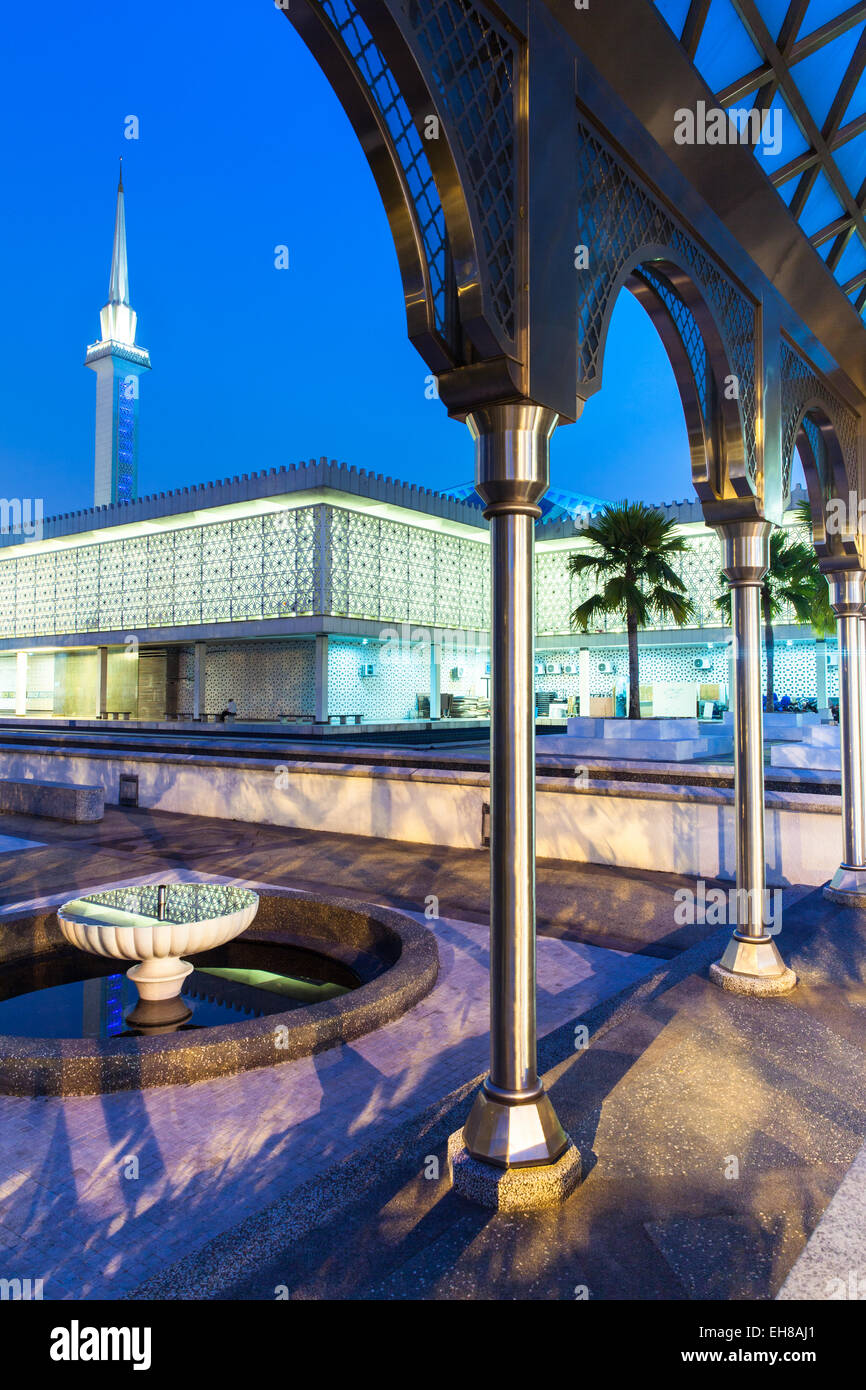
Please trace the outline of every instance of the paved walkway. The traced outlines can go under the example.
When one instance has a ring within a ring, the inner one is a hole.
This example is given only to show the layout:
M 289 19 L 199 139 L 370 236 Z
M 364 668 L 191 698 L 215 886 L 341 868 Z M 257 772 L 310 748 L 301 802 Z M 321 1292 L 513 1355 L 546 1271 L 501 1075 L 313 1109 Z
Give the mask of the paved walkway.
M 114 1297 L 303 1182 L 485 1070 L 487 1051 L 487 930 L 476 924 L 454 920 L 433 922 L 441 956 L 441 976 L 432 993 L 404 1017 L 353 1044 L 273 1068 L 191 1085 L 70 1099 L 0 1098 L 0 1276 L 44 1279 L 45 1297 Z M 593 1004 L 648 974 L 656 964 L 651 957 L 618 953 L 577 943 L 549 939 L 539 942 L 539 1027 L 542 1034 L 576 1018 Z
M 584 1156 L 585 1181 L 563 1207 L 523 1218 L 493 1214 L 457 1198 L 443 1176 L 428 1175 L 430 1154 L 442 1157 L 448 1135 L 462 1123 L 471 1100 L 465 1087 L 297 1190 L 138 1287 L 135 1298 L 157 1298 L 320 1299 L 768 1300 L 774 1298 L 857 1154 L 866 1136 L 866 1096 L 862 1082 L 866 1053 L 866 915 L 832 907 L 816 892 L 795 907 L 783 933 L 783 948 L 801 982 L 787 998 L 756 1001 L 723 993 L 707 980 L 707 964 L 720 953 L 727 931 L 667 963 L 625 995 L 597 1006 L 587 1015 L 591 1046 L 576 1053 L 571 1022 L 541 1041 L 542 1062 L 556 1110 Z M 849 1279 L 851 1240 L 821 1268 L 820 1280 Z M 862 1227 L 862 1203 L 853 1214 Z
M 43 843 L 42 849 L 0 856 L 0 916 L 37 896 L 63 895 L 128 877 L 132 863 L 137 874 L 154 874 L 183 867 L 214 875 L 242 874 L 247 878 L 377 902 L 411 911 L 423 911 L 429 894 L 438 896 L 440 915 L 486 924 L 489 919 L 489 858 L 487 850 L 464 850 L 146 810 L 109 807 L 98 825 L 71 825 L 6 814 L 0 818 L 1 831 Z M 694 885 L 694 880 L 676 875 L 541 859 L 536 873 L 539 932 L 625 951 L 638 951 L 668 959 L 714 930 L 703 925 L 677 925 L 674 920 L 675 890 Z M 785 889 L 785 910 L 807 889 Z
M 438 895 L 442 919 L 434 924 L 442 958 L 442 976 L 430 996 L 402 1019 L 355 1044 L 260 1072 L 187 1086 L 75 1099 L 0 1098 L 0 1277 L 44 1279 L 46 1297 L 105 1297 L 131 1291 L 196 1251 L 212 1276 L 226 1277 L 210 1245 L 277 1210 L 274 1240 L 286 1242 L 286 1210 L 315 1212 L 314 1193 L 326 1170 L 349 1172 L 356 1197 L 374 1179 L 391 1185 L 381 1207 L 364 1200 L 361 1222 L 350 1241 L 335 1227 L 305 1248 L 310 1261 L 328 1245 L 328 1270 L 340 1265 L 340 1279 L 306 1269 L 293 1249 L 290 1266 L 293 1288 L 351 1288 L 358 1297 L 394 1277 L 394 1297 L 408 1297 L 413 1280 L 431 1296 L 432 1265 L 407 1274 L 429 1231 L 437 1260 L 454 1253 L 450 1296 L 463 1297 L 461 1280 L 478 1291 L 497 1268 L 519 1268 L 521 1259 L 499 1247 L 501 1223 L 490 1224 L 490 1264 L 469 1267 L 459 1259 L 467 1229 L 486 1229 L 486 1218 L 441 1200 L 441 1186 L 418 1182 L 419 1164 L 462 1118 L 467 1086 L 485 1069 L 487 1052 L 487 854 L 112 808 L 100 826 L 73 826 L 4 815 L 2 829 L 42 847 L 0 855 L 0 915 L 14 915 L 26 900 L 58 903 L 71 892 L 126 880 L 208 877 L 325 891 L 399 906 L 419 916 L 430 893 Z M 594 1278 L 601 1297 L 682 1295 L 683 1283 L 641 1225 L 640 1202 L 622 1229 L 653 1134 L 693 1133 L 702 1108 L 723 1092 L 730 1041 L 724 1026 L 706 1029 L 701 1018 L 735 1017 L 743 1037 L 790 1005 L 778 1002 L 757 1010 L 701 984 L 700 1008 L 677 1019 L 685 1050 L 676 1066 L 659 1071 L 626 1113 L 618 1109 L 624 1078 L 641 1075 L 642 1057 L 669 1020 L 669 974 L 651 1018 L 604 1049 L 593 1043 L 569 1100 L 576 1020 L 659 970 L 693 972 L 695 951 L 718 955 L 712 927 L 674 924 L 674 892 L 690 880 L 547 861 L 539 866 L 539 1029 L 548 1061 L 564 1065 L 562 1117 L 590 1152 L 601 1117 L 603 1175 L 626 1171 L 600 1198 L 609 1218 L 593 1231 Z M 820 1047 L 800 1061 L 796 1033 L 778 1044 L 788 1061 L 758 1093 L 769 1123 L 788 1082 L 793 1048 L 798 1061 L 797 1080 L 824 1063 Z M 845 1125 L 827 1132 L 848 1166 L 866 1128 L 850 1096 L 848 1057 L 834 1079 L 850 1111 Z M 659 1190 L 699 1205 L 707 1181 L 679 1164 Z M 801 1241 L 841 1175 L 836 1155 L 799 1230 Z M 242 1246 L 261 1266 L 242 1296 L 271 1297 L 264 1253 L 245 1235 Z M 699 1080 L 683 1087 L 693 1062 L 686 1044 L 699 1023 L 705 1029 Z M 723 1128 L 695 1162 L 718 1164 L 716 1150 L 737 1153 Z M 635 1293 L 632 1267 L 637 1254 L 647 1262 L 650 1293 Z M 538 1266 L 539 1287 L 559 1288 L 562 1276 Z M 801 994 L 802 1007 L 828 1008 L 826 996 Z M 736 1063 L 754 1066 L 755 1048 L 746 1040 Z M 560 1246 L 554 1223 L 545 1236 L 551 1257 Z M 672 1086 L 678 1098 L 668 1119 L 664 1109 Z M 417 1118 L 429 1110 L 443 1134 Z M 401 1179 L 401 1152 L 415 1177 Z M 397 1239 L 403 1228 L 414 1233 L 406 1248 Z M 800 890 L 786 893 L 786 917 Z M 644 1203 L 650 1225 L 658 1205 Z M 330 1209 L 330 1186 L 320 1199 Z
M 866 1300 L 866 1144 L 860 1150 L 802 1253 L 790 1272 L 776 1297 L 783 1301 L 829 1301 Z

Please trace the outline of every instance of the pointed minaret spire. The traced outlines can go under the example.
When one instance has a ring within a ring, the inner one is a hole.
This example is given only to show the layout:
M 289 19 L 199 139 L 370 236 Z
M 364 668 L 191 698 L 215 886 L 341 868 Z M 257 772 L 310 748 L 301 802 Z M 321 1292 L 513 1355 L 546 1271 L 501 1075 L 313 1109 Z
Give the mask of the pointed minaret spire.
M 109 300 L 100 313 L 101 339 L 87 348 L 86 365 L 97 373 L 97 399 L 94 501 L 97 506 L 133 499 L 137 494 L 138 412 L 138 380 L 141 373 L 151 368 L 148 351 L 135 344 L 137 315 L 130 305 L 127 256 L 124 194 L 121 157 L 118 183 L 109 295 Z
M 121 155 L 117 198 L 109 298 L 109 304 L 129 306 L 129 291 L 126 241 L 124 195 L 122 176 L 122 157 Z

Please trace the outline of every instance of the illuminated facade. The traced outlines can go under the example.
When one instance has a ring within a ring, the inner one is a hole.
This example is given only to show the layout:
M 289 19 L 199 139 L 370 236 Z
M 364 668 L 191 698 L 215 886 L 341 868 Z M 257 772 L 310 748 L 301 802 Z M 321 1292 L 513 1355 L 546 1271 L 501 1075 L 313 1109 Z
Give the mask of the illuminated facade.
M 109 297 L 100 314 L 101 339 L 87 348 L 85 363 L 97 376 L 95 443 L 94 503 L 96 507 L 133 500 L 137 494 L 139 391 L 139 379 L 143 371 L 150 370 L 149 353 L 135 343 L 137 315 L 130 305 L 125 222 L 124 190 L 121 171 L 118 186 Z
M 464 496 L 440 494 L 323 460 L 47 520 L 38 542 L 11 535 L 0 550 L 0 713 L 86 718 L 102 712 L 151 719 L 216 713 L 233 697 L 241 719 L 320 718 L 356 715 L 383 724 L 419 717 L 433 689 L 472 704 L 488 698 L 489 529 L 480 509 Z M 570 613 L 590 594 L 589 578 L 569 575 L 568 555 L 584 544 L 573 518 L 598 501 L 561 491 L 536 530 L 536 689 L 562 698 L 609 697 L 624 670 L 624 626 L 614 618 L 586 636 L 570 632 Z M 703 524 L 696 502 L 664 505 L 691 543 L 677 562 L 697 616 L 689 629 L 658 626 L 641 636 L 641 680 L 649 684 L 718 685 L 723 700 L 728 678 L 729 631 L 721 625 L 714 601 L 721 587 L 719 538 Z M 785 614 L 777 630 L 776 689 L 795 698 L 816 694 L 818 665 L 827 649 Z M 826 690 L 836 694 L 832 654 Z M 431 676 L 431 648 L 435 643 L 439 672 Z

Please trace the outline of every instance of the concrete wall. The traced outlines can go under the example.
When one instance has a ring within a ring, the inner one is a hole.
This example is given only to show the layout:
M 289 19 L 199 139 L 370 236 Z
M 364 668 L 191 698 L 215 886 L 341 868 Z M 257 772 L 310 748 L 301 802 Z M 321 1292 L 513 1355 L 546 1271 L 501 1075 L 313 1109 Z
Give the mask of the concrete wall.
M 207 644 L 204 712 L 219 713 L 233 697 L 237 703 L 239 719 L 277 719 L 283 714 L 304 715 L 313 713 L 315 703 L 314 642 L 310 639 L 303 641 Z M 192 682 L 190 665 L 189 678 L 182 686 L 186 703 L 185 713 L 192 713 Z
M 0 750 L 0 776 L 43 778 L 104 786 L 106 803 L 116 803 L 120 773 L 138 773 L 141 805 L 162 810 L 464 848 L 481 848 L 482 805 L 490 798 L 484 773 L 392 769 L 383 767 L 257 761 L 240 767 L 186 755 L 156 754 L 126 758 L 111 754 L 43 753 L 30 749 L 23 753 Z M 735 877 L 734 817 L 731 793 L 707 788 L 645 788 L 581 786 L 566 778 L 539 778 L 537 799 L 538 855 L 544 857 L 710 877 Z M 824 883 L 833 875 L 841 857 L 841 818 L 838 798 L 767 793 L 768 880 L 772 885 Z

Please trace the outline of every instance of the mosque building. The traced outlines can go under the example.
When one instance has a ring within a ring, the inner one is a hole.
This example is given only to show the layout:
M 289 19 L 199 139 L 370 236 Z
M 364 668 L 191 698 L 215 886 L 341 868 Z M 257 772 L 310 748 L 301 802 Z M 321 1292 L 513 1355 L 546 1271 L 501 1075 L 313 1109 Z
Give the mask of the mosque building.
M 150 368 L 150 354 L 136 342 L 137 316 L 130 303 L 123 179 L 118 186 L 108 303 L 100 312 L 100 340 L 87 348 L 85 363 L 97 376 L 93 506 L 43 520 L 36 531 L 13 527 L 0 537 L 0 715 L 32 719 L 127 719 L 151 722 L 208 719 L 235 700 L 239 721 L 281 721 L 323 728 L 342 720 L 386 726 L 433 718 L 484 720 L 489 712 L 489 531 L 471 483 L 441 493 L 322 458 L 148 496 L 138 497 L 139 381 Z M 587 576 L 570 576 L 568 555 L 584 545 L 579 520 L 601 508 L 604 500 L 551 487 L 536 526 L 536 685 L 539 717 L 615 712 L 627 671 L 625 626 L 612 618 L 585 636 L 572 631 L 570 613 L 590 593 Z M 704 525 L 697 500 L 660 505 L 690 541 L 677 562 L 695 612 L 691 627 L 654 626 L 640 634 L 641 698 L 646 714 L 717 713 L 728 704 L 730 635 L 714 603 L 722 587 L 718 537 Z M 837 694 L 835 641 L 819 642 L 788 613 L 776 624 L 776 691 L 825 704 Z M 795 494 L 784 524 L 796 530 Z

